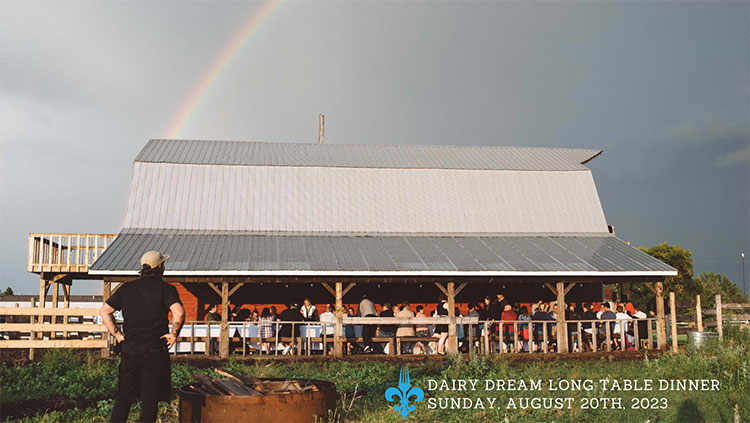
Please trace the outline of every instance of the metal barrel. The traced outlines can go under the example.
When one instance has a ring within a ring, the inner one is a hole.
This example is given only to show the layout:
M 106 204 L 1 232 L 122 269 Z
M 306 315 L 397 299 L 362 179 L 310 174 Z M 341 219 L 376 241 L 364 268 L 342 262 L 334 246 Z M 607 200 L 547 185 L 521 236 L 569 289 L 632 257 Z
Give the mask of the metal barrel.
M 261 381 L 277 381 L 296 380 L 305 384 L 314 384 L 319 390 L 315 392 L 291 393 L 276 395 L 250 396 L 234 396 L 204 395 L 193 391 L 187 387 L 179 389 L 179 422 L 277 422 L 281 423 L 304 422 L 326 422 L 336 409 L 336 391 L 335 384 L 327 381 L 302 379 L 287 379 L 265 378 Z
M 702 349 L 714 345 L 718 344 L 719 338 L 718 333 L 714 332 L 708 332 L 688 331 L 688 345 L 693 348 Z

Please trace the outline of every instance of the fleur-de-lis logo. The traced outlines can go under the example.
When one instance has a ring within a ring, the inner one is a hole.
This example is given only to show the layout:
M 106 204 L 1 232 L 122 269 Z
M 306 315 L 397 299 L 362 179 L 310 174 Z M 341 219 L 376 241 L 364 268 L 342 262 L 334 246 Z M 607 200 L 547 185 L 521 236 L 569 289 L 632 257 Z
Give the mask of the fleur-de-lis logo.
M 409 405 L 410 397 L 414 397 L 414 402 L 418 402 L 424 399 L 424 391 L 417 387 L 411 387 L 408 368 L 402 367 L 400 372 L 398 388 L 393 387 L 389 388 L 385 391 L 385 397 L 389 402 L 393 402 L 396 395 L 400 398 L 400 402 L 392 407 L 396 411 L 400 411 L 401 416 L 405 419 L 409 414 L 411 412 L 415 410 L 416 405 Z

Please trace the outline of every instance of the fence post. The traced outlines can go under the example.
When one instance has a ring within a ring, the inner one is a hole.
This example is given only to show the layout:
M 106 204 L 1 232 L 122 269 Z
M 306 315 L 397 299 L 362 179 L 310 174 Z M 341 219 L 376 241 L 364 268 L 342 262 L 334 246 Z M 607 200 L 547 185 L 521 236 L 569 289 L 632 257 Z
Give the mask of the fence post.
M 717 293 L 715 302 L 716 306 L 716 320 L 718 336 L 720 341 L 723 340 L 722 306 L 721 299 L 721 295 Z
M 657 345 L 658 349 L 663 351 L 667 349 L 666 328 L 664 304 L 663 291 L 663 283 L 660 281 L 655 283 L 656 297 L 656 310 L 657 318 L 656 322 L 657 334 Z
M 675 295 L 674 291 L 669 293 L 670 307 L 670 322 L 671 326 L 672 348 L 672 352 L 678 352 L 678 340 L 677 336 L 676 313 Z
M 35 349 L 33 348 L 29 348 L 29 360 L 33 361 L 34 359 L 35 353 Z M 31 308 L 36 308 L 36 299 L 35 297 L 31 297 Z M 30 318 L 30 323 L 34 324 L 38 320 L 35 315 L 31 315 Z M 30 334 L 30 338 L 28 339 L 32 340 L 36 339 L 36 332 L 31 330 Z
M 699 332 L 703 332 L 703 321 L 702 314 L 701 299 L 700 295 L 696 295 L 696 323 L 697 329 Z

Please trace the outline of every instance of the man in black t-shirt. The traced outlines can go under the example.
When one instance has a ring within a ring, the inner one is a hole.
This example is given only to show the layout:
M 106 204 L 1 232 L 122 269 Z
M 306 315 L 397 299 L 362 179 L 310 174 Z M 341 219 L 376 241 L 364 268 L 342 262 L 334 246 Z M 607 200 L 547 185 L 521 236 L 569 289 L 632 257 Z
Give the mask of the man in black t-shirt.
M 119 383 L 111 418 L 111 422 L 125 422 L 127 418 L 132 404 L 140 397 L 141 403 L 140 422 L 156 422 L 159 401 L 169 401 L 171 371 L 168 351 L 175 342 L 184 322 L 184 310 L 175 287 L 163 281 L 164 261 L 170 257 L 155 251 L 148 251 L 141 259 L 141 277 L 130 282 L 124 283 L 101 307 L 100 314 L 106 327 L 122 346 L 122 354 L 119 369 Z M 124 322 L 124 332 L 120 331 L 115 322 L 113 314 L 117 310 L 122 310 Z M 173 328 L 171 333 L 168 329 L 168 314 L 171 310 L 173 317 Z

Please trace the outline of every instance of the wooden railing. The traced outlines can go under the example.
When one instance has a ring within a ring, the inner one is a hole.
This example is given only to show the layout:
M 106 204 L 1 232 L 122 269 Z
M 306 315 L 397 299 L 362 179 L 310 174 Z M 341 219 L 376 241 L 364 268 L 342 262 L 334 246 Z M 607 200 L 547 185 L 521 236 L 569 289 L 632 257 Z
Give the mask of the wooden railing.
M 0 341 L 0 348 L 106 348 L 108 344 L 108 333 L 106 328 L 103 324 L 89 323 L 82 323 L 84 317 L 97 316 L 100 310 L 96 308 L 24 308 L 11 307 L 7 308 L 0 308 L 0 316 L 5 317 L 6 323 L 0 323 L 0 333 L 2 337 Z M 70 317 L 79 317 L 80 323 L 56 323 L 60 316 L 67 322 Z M 50 317 L 50 323 L 44 323 L 44 317 Z M 15 322 L 20 320 L 28 320 L 28 322 Z
M 36 273 L 45 272 L 76 273 L 86 273 L 90 265 L 101 255 L 117 236 L 117 234 L 73 234 L 51 233 L 29 233 L 27 264 L 27 271 Z

